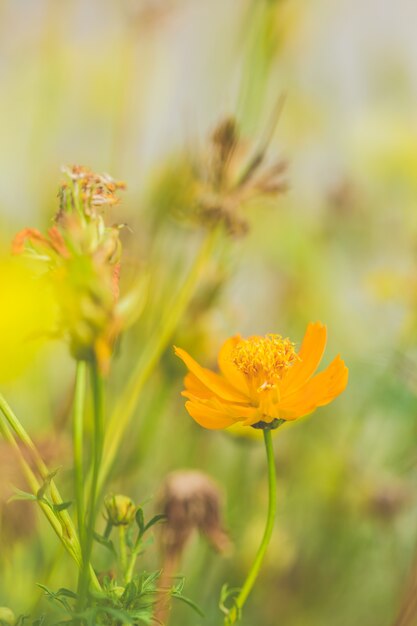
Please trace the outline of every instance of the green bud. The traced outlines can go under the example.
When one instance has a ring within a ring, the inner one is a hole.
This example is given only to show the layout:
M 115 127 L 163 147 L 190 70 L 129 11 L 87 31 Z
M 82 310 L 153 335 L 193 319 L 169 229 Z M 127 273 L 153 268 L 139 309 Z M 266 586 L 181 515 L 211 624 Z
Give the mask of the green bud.
M 104 502 L 108 521 L 114 526 L 128 526 L 134 519 L 136 511 L 136 507 L 133 501 L 128 497 L 120 494 L 114 495 L 112 494 L 105 497 Z
M 7 607 L 0 607 L 0 624 L 4 624 L 8 626 L 13 626 L 16 622 L 16 618 L 13 612 Z

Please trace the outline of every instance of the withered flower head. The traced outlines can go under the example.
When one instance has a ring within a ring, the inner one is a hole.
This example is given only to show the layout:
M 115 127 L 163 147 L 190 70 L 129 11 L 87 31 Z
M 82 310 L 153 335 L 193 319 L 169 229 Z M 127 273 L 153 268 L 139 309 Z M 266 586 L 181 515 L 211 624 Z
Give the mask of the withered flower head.
M 24 254 L 44 265 L 46 273 L 50 276 L 59 309 L 56 334 L 67 338 L 74 358 L 86 360 L 96 359 L 103 370 L 107 370 L 114 340 L 123 325 L 121 310 L 126 314 L 126 307 L 119 302 L 119 279 L 122 248 L 120 238 L 121 225 L 107 225 L 105 219 L 105 209 L 120 202 L 116 192 L 126 187 L 124 183 L 113 180 L 110 176 L 96 174 L 81 165 L 63 169 L 67 179 L 61 184 L 59 192 L 59 209 L 54 219 L 54 224 L 45 235 L 36 229 L 26 228 L 15 236 L 12 250 L 16 254 Z M 136 300 L 131 298 L 132 305 Z
M 184 470 L 173 472 L 167 476 L 163 485 L 158 509 L 166 516 L 166 523 L 160 526 L 161 543 L 165 554 L 172 557 L 180 557 L 187 543 L 195 531 L 201 532 L 218 552 L 226 552 L 230 547 L 230 541 L 222 523 L 221 512 L 221 496 L 219 488 L 213 480 L 205 474 L 197 471 Z
M 114 526 L 129 526 L 134 519 L 136 511 L 136 507 L 133 501 L 129 497 L 119 494 L 115 495 L 111 494 L 105 497 L 104 502 L 106 513 L 106 519 Z
M 58 222 L 60 214 L 71 212 L 78 212 L 93 218 L 97 217 L 100 208 L 116 204 L 120 201 L 116 193 L 119 190 L 124 190 L 127 185 L 123 182 L 115 180 L 107 174 L 102 175 L 94 173 L 90 169 L 83 166 L 75 165 L 74 166 L 61 168 L 67 177 L 67 181 L 62 183 L 59 191 L 60 205 L 60 210 L 57 217 Z
M 366 507 L 370 514 L 382 521 L 391 521 L 409 505 L 411 501 L 411 495 L 403 483 L 399 481 L 397 482 L 385 482 L 375 485 L 370 489 L 365 502 Z
M 229 235 L 242 236 L 248 231 L 249 225 L 243 213 L 245 209 L 252 201 L 286 192 L 287 186 L 285 178 L 287 163 L 282 160 L 266 165 L 267 149 L 266 144 L 253 152 L 249 143 L 240 136 L 238 125 L 234 118 L 228 117 L 221 121 L 214 130 L 206 149 L 196 156 L 177 160 L 173 166 L 165 171 L 160 182 L 159 196 L 163 205 L 181 217 L 201 223 L 210 229 L 221 223 Z

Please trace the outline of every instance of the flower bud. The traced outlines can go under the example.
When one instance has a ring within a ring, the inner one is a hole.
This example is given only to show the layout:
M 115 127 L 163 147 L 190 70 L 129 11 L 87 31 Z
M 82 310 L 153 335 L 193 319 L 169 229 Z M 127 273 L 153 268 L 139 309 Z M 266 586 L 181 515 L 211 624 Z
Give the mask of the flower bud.
M 16 618 L 13 612 L 7 607 L 0 607 L 0 623 L 3 624 L 13 626 L 16 622 Z
M 128 526 L 134 519 L 136 511 L 136 507 L 133 501 L 129 497 L 118 494 L 117 495 L 111 494 L 105 497 L 104 504 L 107 513 L 106 519 L 114 526 Z

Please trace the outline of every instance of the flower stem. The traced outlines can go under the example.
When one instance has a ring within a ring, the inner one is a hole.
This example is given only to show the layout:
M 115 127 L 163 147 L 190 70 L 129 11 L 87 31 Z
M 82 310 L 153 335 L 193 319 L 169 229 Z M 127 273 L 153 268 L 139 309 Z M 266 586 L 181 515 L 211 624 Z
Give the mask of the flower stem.
M 120 525 L 118 528 L 119 540 L 119 549 L 120 567 L 122 572 L 123 578 L 125 583 L 129 582 L 127 579 L 127 561 L 126 538 L 126 529 L 124 525 Z
M 55 513 L 41 502 L 40 505 L 55 531 L 61 539 L 68 551 L 74 558 L 79 566 L 81 562 L 81 552 L 76 532 L 69 515 L 66 510 L 58 511 Z M 35 467 L 43 482 L 50 476 L 50 472 L 40 455 L 33 442 L 21 424 L 4 397 L 0 393 L 0 409 L 12 430 L 14 431 L 17 437 L 29 452 Z M 41 486 L 29 464 L 25 460 L 25 467 L 22 463 L 22 469 L 24 470 L 27 481 L 35 495 Z M 63 501 L 53 480 L 50 480 L 50 492 L 53 505 L 61 505 Z M 2 433 L 15 450 L 24 459 L 19 447 L 10 431 L 4 426 Z
M 84 415 L 86 388 L 86 381 L 87 365 L 85 361 L 77 361 L 73 417 L 73 449 L 74 471 L 74 486 L 78 526 L 78 530 L 82 551 L 84 552 L 85 547 L 84 538 L 84 491 L 83 468 L 83 437 Z
M 169 342 L 194 293 L 202 274 L 211 255 L 217 239 L 217 230 L 213 230 L 207 237 L 203 243 L 190 271 L 177 296 L 173 305 L 169 310 L 145 347 L 137 366 L 126 386 L 122 392 L 110 418 L 105 441 L 103 463 L 101 467 L 98 486 L 101 491 L 115 458 L 124 433 L 134 412 L 139 397 L 145 384 Z
M 257 579 L 273 530 L 275 520 L 277 504 L 276 491 L 276 474 L 271 431 L 266 428 L 263 432 L 267 459 L 268 472 L 269 500 L 267 518 L 266 524 L 262 540 L 252 566 L 238 595 L 235 599 L 235 604 L 225 618 L 224 626 L 231 626 L 237 622 L 240 618 L 241 611 Z
M 82 568 L 82 558 L 79 540 L 72 520 L 67 510 L 58 510 L 54 511 L 45 503 L 39 501 L 40 506 L 52 527 L 69 553 L 77 563 L 78 567 Z M 44 462 L 35 445 L 3 396 L 0 393 L 0 409 L 9 425 L 31 456 L 34 467 L 44 482 L 50 476 L 50 471 Z M 41 486 L 30 466 L 27 462 L 12 434 L 6 425 L 2 424 L 1 432 L 14 449 L 19 459 L 29 485 L 36 496 Z M 63 504 L 63 500 L 55 484 L 54 480 L 50 480 L 49 487 L 52 504 L 58 507 Z M 93 570 L 90 566 L 87 572 L 96 591 L 102 590 L 100 584 Z
M 89 569 L 94 537 L 94 532 L 98 506 L 98 479 L 102 457 L 104 432 L 103 387 L 103 380 L 99 370 L 98 364 L 94 362 L 91 367 L 91 378 L 93 397 L 93 405 L 94 425 L 92 441 L 92 476 L 90 494 L 88 506 L 83 564 L 83 570 L 80 578 L 79 591 L 79 604 L 80 608 L 84 608 L 86 598 L 88 590 L 88 573 Z
M 18 460 L 28 485 L 31 490 L 33 495 L 36 496 L 39 491 L 41 485 L 32 470 L 9 428 L 1 419 L 0 421 L 0 431 L 4 438 L 12 448 Z M 56 516 L 48 505 L 43 500 L 38 500 L 39 505 L 57 536 L 62 542 L 69 553 L 79 566 L 80 564 L 80 555 L 76 553 L 72 545 L 66 542 L 62 532 L 62 528 L 60 523 Z
M 134 568 L 136 561 L 138 555 L 136 550 L 133 550 L 128 560 L 126 570 L 125 576 L 125 580 L 126 584 L 130 582 L 132 580 Z

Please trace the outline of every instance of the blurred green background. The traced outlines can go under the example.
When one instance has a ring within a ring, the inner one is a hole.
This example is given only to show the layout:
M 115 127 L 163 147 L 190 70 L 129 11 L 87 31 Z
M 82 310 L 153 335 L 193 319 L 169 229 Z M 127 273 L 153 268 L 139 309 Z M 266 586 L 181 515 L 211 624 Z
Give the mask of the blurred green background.
M 207 365 L 213 364 L 222 341 L 231 334 L 282 333 L 300 344 L 307 322 L 319 319 L 328 326 L 327 362 L 340 352 L 350 369 L 349 387 L 341 397 L 309 418 L 280 429 L 275 439 L 280 511 L 266 565 L 245 610 L 243 625 L 337 626 L 394 624 L 406 593 L 417 538 L 417 215 L 416 206 L 417 176 L 417 6 L 413 0 L 268 1 L 196 0 L 5 1 L 0 2 L 0 238 L 4 256 L 14 233 L 26 226 L 47 228 L 55 211 L 61 164 L 80 163 L 128 182 L 122 204 L 112 209 L 115 221 L 129 224 L 123 235 L 126 282 L 140 270 L 150 274 L 148 301 L 140 321 L 119 343 L 106 402 L 111 406 L 150 329 L 157 327 L 159 311 L 170 303 L 202 238 L 200 233 L 167 211 L 171 190 L 161 192 L 163 176 L 175 160 L 202 151 L 215 125 L 226 116 L 236 116 L 245 138 L 254 146 L 268 133 L 278 98 L 285 92 L 286 103 L 270 142 L 269 154 L 288 160 L 288 194 L 246 207 L 250 231 L 245 238 L 224 241 L 173 340 Z M 188 626 L 220 624 L 217 602 L 222 583 L 240 584 L 258 545 L 268 501 L 262 444 L 200 429 L 186 413 L 181 396 L 183 368 L 169 349 L 145 389 L 108 485 L 145 504 L 150 515 L 163 478 L 173 469 L 194 468 L 206 471 L 221 484 L 225 497 L 225 522 L 235 546 L 232 556 L 217 556 L 196 536 L 180 568 L 186 579 L 185 593 L 205 609 L 204 622 L 186 607 L 174 607 L 171 624 Z M 12 607 L 16 614 L 36 614 L 48 609 L 36 582 L 58 587 L 73 582 L 75 576 L 43 520 L 29 507 L 6 502 L 18 480 L 10 452 L 2 444 L 0 456 L 1 488 L 0 604 Z M 17 373 L 7 377 L 7 351 L 0 349 L 5 373 L 1 388 L 52 466 L 62 465 L 58 480 L 67 499 L 71 499 L 70 410 L 75 367 L 60 344 L 51 342 Z M 5 271 L 1 271 L 0 306 L 3 313 L 11 306 Z M 145 568 L 158 568 L 156 543 L 141 560 Z

